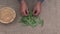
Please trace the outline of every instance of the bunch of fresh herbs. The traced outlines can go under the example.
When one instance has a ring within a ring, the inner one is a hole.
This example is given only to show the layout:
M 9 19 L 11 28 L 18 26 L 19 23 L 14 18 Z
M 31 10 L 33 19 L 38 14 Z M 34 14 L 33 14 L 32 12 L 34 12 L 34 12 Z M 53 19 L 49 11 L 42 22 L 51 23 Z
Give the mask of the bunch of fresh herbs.
M 33 16 L 32 9 L 31 11 L 30 9 L 29 14 L 28 16 L 23 16 L 22 15 L 21 22 L 28 26 L 30 26 L 34 27 L 38 24 L 41 24 L 42 27 L 44 23 L 44 21 L 39 18 L 41 17 Z

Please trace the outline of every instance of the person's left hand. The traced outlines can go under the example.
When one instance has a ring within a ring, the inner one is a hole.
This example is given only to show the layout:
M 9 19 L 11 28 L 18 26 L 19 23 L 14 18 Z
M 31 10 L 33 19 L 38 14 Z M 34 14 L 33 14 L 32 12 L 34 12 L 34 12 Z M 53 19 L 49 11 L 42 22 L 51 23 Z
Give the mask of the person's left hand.
M 21 8 L 20 6 L 21 12 L 21 14 L 24 16 L 28 16 L 29 13 L 27 5 L 25 1 L 23 0 L 21 2 Z
M 42 3 L 38 2 L 37 3 L 33 10 L 33 14 L 34 16 L 38 16 L 40 14 L 41 10 L 41 4 Z

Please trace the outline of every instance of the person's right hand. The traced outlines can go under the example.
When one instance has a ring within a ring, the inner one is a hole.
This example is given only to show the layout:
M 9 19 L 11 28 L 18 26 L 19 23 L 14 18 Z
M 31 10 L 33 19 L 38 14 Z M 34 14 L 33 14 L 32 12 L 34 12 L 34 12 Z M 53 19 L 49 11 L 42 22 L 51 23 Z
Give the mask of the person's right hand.
M 21 2 L 21 14 L 24 16 L 28 16 L 29 12 L 28 13 L 28 8 L 25 1 L 23 0 Z

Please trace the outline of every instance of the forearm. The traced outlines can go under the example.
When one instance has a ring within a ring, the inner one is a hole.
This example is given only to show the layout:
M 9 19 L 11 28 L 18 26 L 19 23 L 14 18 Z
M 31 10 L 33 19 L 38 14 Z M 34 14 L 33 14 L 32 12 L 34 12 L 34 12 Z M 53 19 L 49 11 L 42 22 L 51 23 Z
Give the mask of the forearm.
M 43 0 L 37 0 L 42 3 L 45 1 Z

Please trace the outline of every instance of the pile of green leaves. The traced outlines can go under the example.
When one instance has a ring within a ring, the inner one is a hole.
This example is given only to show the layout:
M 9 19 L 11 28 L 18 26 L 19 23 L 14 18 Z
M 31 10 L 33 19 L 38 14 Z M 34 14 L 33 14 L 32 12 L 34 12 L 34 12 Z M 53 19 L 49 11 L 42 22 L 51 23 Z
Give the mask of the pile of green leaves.
M 23 23 L 28 26 L 30 26 L 34 27 L 38 24 L 41 24 L 42 27 L 44 23 L 45 22 L 38 17 L 37 16 L 33 16 L 32 11 L 31 9 L 29 12 L 29 15 L 27 16 L 22 16 L 21 21 Z

